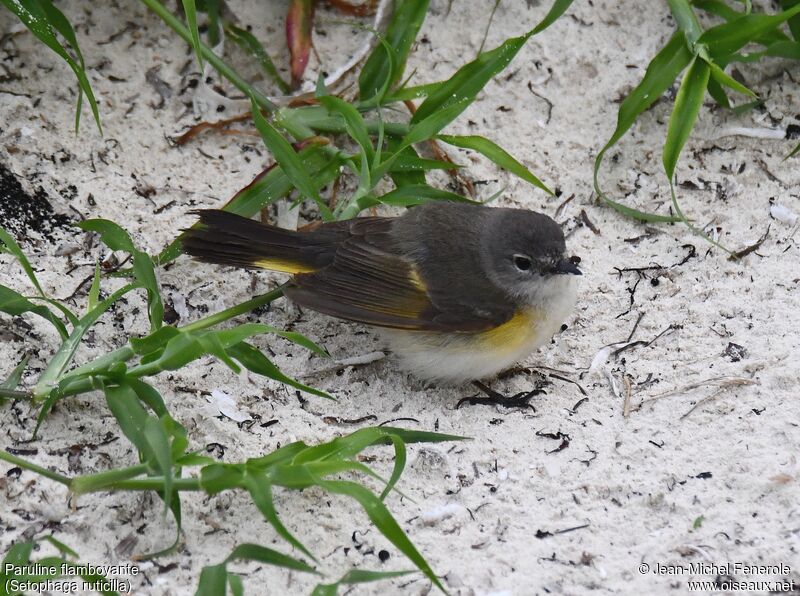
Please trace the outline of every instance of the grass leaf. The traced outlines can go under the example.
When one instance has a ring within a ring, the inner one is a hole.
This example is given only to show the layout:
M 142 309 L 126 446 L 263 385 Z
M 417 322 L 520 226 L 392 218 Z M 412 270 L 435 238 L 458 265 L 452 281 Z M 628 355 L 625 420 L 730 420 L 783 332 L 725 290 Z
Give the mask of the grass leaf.
M 524 166 L 512 156 L 499 146 L 490 140 L 480 136 L 461 136 L 439 135 L 439 139 L 446 143 L 462 148 L 476 150 L 501 168 L 513 174 L 552 195 L 555 194 Z
M 363 103 L 376 97 L 380 98 L 386 90 L 402 78 L 407 58 L 428 10 L 429 0 L 406 0 L 395 5 L 394 12 L 383 36 L 385 42 L 375 47 L 363 66 L 359 75 L 359 97 Z
M 683 69 L 691 62 L 692 56 L 681 33 L 676 32 L 648 65 L 644 77 L 625 99 L 620 106 L 615 131 L 596 157 L 593 174 L 595 191 L 604 202 L 624 215 L 643 221 L 656 222 L 673 222 L 679 220 L 673 217 L 651 214 L 627 207 L 607 197 L 600 187 L 598 178 L 599 170 L 606 152 L 621 139 L 634 123 L 636 119 L 663 95 Z
M 251 98 L 251 106 L 254 122 L 265 144 L 290 181 L 305 197 L 313 199 L 317 204 L 324 220 L 329 221 L 333 219 L 332 213 L 328 207 L 322 200 L 317 192 L 317 188 L 309 173 L 304 167 L 298 154 L 291 145 L 263 116 L 254 98 Z
M 442 200 L 473 203 L 475 202 L 461 195 L 448 191 L 432 187 L 426 184 L 418 185 L 414 184 L 397 188 L 374 199 L 375 204 L 384 204 L 394 206 L 405 207 L 422 204 L 432 200 Z M 363 206 L 372 206 L 365 202 Z
M 225 563 L 211 566 L 206 566 L 202 569 L 198 583 L 198 587 L 194 596 L 225 596 L 228 575 Z
M 304 562 L 269 548 L 255 544 L 246 543 L 237 546 L 226 559 L 226 563 L 236 560 L 243 560 L 257 562 L 320 575 L 315 569 Z
M 195 52 L 201 72 L 203 71 L 204 67 L 201 45 L 197 22 L 197 17 L 195 0 L 181 0 L 184 11 L 186 15 L 188 27 L 191 37 L 191 44 Z
M 0 227 L 0 252 L 7 252 L 17 259 L 31 282 L 41 297 L 47 297 L 38 280 L 28 259 L 12 235 L 7 232 L 4 228 Z
M 572 4 L 572 0 L 556 0 L 543 21 L 525 35 L 509 39 L 495 49 L 480 54 L 476 59 L 462 67 L 452 76 L 429 91 L 427 98 L 418 108 L 411 120 L 413 125 L 430 117 L 435 113 L 454 104 L 459 104 L 464 109 L 475 100 L 478 94 L 493 77 L 506 68 L 530 37 L 546 29 Z M 452 116 L 451 120 L 457 116 L 459 112 Z
M 282 93 L 287 94 L 291 92 L 291 87 L 280 75 L 274 63 L 263 46 L 253 34 L 232 24 L 226 24 L 225 29 L 229 38 L 256 59 L 264 72 L 278 87 Z
M 88 99 L 98 130 L 103 134 L 96 100 L 86 74 L 82 56 L 72 27 L 64 15 L 48 0 L 0 0 L 31 32 L 38 39 L 63 59 L 73 71 L 78 81 L 78 109 L 76 113 L 76 133 L 80 122 L 80 109 L 84 93 Z M 70 45 L 78 58 L 77 63 L 56 38 L 56 31 L 60 33 Z
M 242 366 L 255 373 L 296 388 L 302 391 L 328 399 L 335 399 L 330 395 L 323 391 L 311 387 L 301 383 L 282 373 L 275 364 L 270 361 L 262 352 L 250 344 L 243 341 L 227 348 L 228 355 L 238 361 Z
M 280 536 L 295 548 L 300 551 L 316 562 L 316 559 L 308 549 L 293 535 L 289 531 L 282 522 L 279 517 L 275 508 L 272 493 L 272 486 L 261 471 L 248 469 L 243 478 L 245 487 L 248 491 L 254 503 L 266 520 L 277 532 Z
M 694 45 L 702 33 L 702 29 L 693 10 L 688 0 L 667 0 L 671 12 L 679 28 L 684 34 L 689 44 Z
M 18 316 L 28 312 L 38 315 L 49 322 L 55 327 L 62 339 L 66 339 L 69 335 L 63 322 L 47 307 L 35 304 L 17 292 L 3 285 L 0 285 L 0 311 L 13 316 Z
M 79 222 L 78 227 L 85 231 L 97 232 L 104 244 L 114 251 L 124 251 L 131 255 L 133 263 L 132 271 L 135 278 L 142 287 L 147 291 L 148 299 L 148 309 L 151 331 L 158 329 L 162 325 L 164 309 L 160 294 L 160 290 L 155 272 L 153 259 L 146 253 L 135 247 L 127 231 L 114 222 L 102 219 L 92 219 Z
M 64 341 L 56 352 L 51 358 L 49 364 L 38 380 L 35 392 L 37 396 L 48 395 L 52 387 L 61 377 L 72 361 L 75 353 L 84 335 L 88 330 L 99 318 L 108 309 L 125 294 L 139 287 L 138 284 L 129 284 L 114 292 L 106 299 L 101 302 L 91 311 L 82 317 L 74 327 L 68 338 Z
M 709 61 L 710 73 L 716 83 L 753 98 L 757 97 L 756 93 L 751 90 L 737 81 L 716 64 Z
M 757 14 L 744 15 L 731 22 L 724 23 L 708 29 L 698 38 L 698 43 L 706 45 L 714 61 L 724 61 L 726 57 L 734 53 L 745 45 L 770 32 L 792 17 L 800 14 L 800 3 L 791 8 L 775 15 Z
M 95 268 L 91 286 L 88 293 L 86 313 L 87 313 L 93 310 L 97 305 L 99 301 L 100 283 L 100 265 L 97 261 Z
M 352 569 L 339 579 L 337 582 L 329 584 L 317 584 L 311 594 L 311 596 L 337 596 L 339 588 L 344 585 L 358 584 L 384 580 L 399 577 L 413 573 L 417 570 L 391 571 L 375 571 L 359 569 Z
M 445 592 L 444 588 L 425 559 L 412 543 L 381 500 L 375 495 L 360 484 L 349 481 L 319 479 L 317 484 L 326 491 L 347 496 L 357 501 L 363 508 L 370 520 L 387 539 L 416 565 L 436 587 Z
M 668 177 L 672 181 L 676 164 L 681 151 L 692 131 L 704 98 L 710 73 L 710 66 L 702 58 L 696 58 L 689 67 L 685 74 L 678 92 L 669 122 L 666 140 L 663 151 L 663 164 Z

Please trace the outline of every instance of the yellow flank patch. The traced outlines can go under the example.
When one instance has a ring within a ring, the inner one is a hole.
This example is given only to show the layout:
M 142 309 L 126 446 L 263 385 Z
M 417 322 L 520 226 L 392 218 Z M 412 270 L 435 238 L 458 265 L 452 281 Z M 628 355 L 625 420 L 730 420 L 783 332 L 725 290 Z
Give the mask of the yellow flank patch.
M 257 267 L 269 270 L 293 274 L 300 273 L 310 273 L 316 271 L 316 269 L 301 263 L 278 259 L 260 258 L 253 261 L 253 265 Z
M 519 349 L 534 338 L 537 332 L 537 325 L 538 319 L 537 312 L 532 310 L 518 311 L 509 321 L 485 332 L 478 333 L 478 339 L 483 348 L 495 351 L 511 352 Z
M 423 292 L 426 292 L 427 289 L 419 274 L 414 266 L 410 266 L 409 273 L 409 279 L 414 287 Z

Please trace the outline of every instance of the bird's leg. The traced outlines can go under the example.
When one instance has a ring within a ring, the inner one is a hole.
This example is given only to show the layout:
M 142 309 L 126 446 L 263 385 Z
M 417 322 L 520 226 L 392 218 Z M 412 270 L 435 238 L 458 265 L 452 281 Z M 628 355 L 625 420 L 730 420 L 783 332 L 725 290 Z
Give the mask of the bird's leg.
M 473 384 L 488 397 L 481 397 L 475 396 L 462 398 L 456 405 L 456 410 L 465 404 L 474 405 L 499 405 L 508 408 L 529 408 L 535 411 L 535 407 L 529 403 L 530 399 L 537 395 L 545 393 L 541 384 L 537 383 L 533 390 L 520 392 L 512 396 L 506 396 L 496 391 L 479 381 L 473 381 Z

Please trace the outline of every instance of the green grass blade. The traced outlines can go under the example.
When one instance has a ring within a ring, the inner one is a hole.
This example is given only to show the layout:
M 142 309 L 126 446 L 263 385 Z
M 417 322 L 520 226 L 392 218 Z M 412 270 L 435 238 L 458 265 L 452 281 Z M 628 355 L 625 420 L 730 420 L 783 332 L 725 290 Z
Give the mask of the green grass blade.
M 381 163 L 372 173 L 373 179 L 378 180 L 390 170 L 403 151 L 414 144 L 433 138 L 446 126 L 462 113 L 471 100 L 464 99 L 456 103 L 451 103 L 412 125 L 409 131 L 403 138 L 394 153 L 386 160 Z
M 204 66 L 199 32 L 197 22 L 197 17 L 195 0 L 182 0 L 182 4 L 187 20 L 188 28 L 191 35 L 191 44 L 195 52 L 201 72 L 203 70 Z
M 26 366 L 29 359 L 29 355 L 25 355 L 4 381 L 0 385 L 0 389 L 15 390 L 19 385 Z
M 373 582 L 399 577 L 418 572 L 415 570 L 393 571 L 375 571 L 359 569 L 353 569 L 348 572 L 336 582 L 331 584 L 318 584 L 312 591 L 311 596 L 337 596 L 340 586 Z
M 256 59 L 264 72 L 278 87 L 282 93 L 287 94 L 291 93 L 291 87 L 280 75 L 274 63 L 263 46 L 253 34 L 232 24 L 226 24 L 225 30 L 229 38 Z
M 96 264 L 91 286 L 89 291 L 87 301 L 87 313 L 94 309 L 97 305 L 99 301 L 100 283 L 100 265 L 98 261 Z
M 35 393 L 40 396 L 48 394 L 51 388 L 60 378 L 72 361 L 75 353 L 85 333 L 97 320 L 106 311 L 125 294 L 139 287 L 139 284 L 128 284 L 111 294 L 108 298 L 101 302 L 91 311 L 81 318 L 68 337 L 61 345 L 40 377 L 36 389 Z
M 243 582 L 240 576 L 232 573 L 228 573 L 228 582 L 231 592 L 231 596 L 244 596 L 244 587 Z
M 572 4 L 573 0 L 555 0 L 553 4 L 545 17 L 531 32 L 533 36 L 545 30 L 557 20 Z
M 745 13 L 737 11 L 721 0 L 692 0 L 692 5 L 711 14 L 718 16 L 727 21 L 731 21 L 745 15 Z
M 324 220 L 331 221 L 333 216 L 329 208 L 322 200 L 317 192 L 317 188 L 310 174 L 304 167 L 298 154 L 291 145 L 263 116 L 254 98 L 251 98 L 251 106 L 254 122 L 267 148 L 273 155 L 275 159 L 293 185 L 306 197 L 314 200 L 317 204 Z
M 513 174 L 551 195 L 555 194 L 523 165 L 506 151 L 490 140 L 480 136 L 461 136 L 439 135 L 438 138 L 444 142 L 458 147 L 477 151 L 489 159 L 501 168 Z
M 794 39 L 800 41 L 800 15 L 796 15 L 788 20 L 788 25 Z M 780 5 L 783 10 L 786 10 L 800 4 L 800 0 L 780 0 Z
M 698 40 L 698 44 L 705 44 L 708 48 L 711 55 L 714 59 L 724 61 L 725 57 L 734 53 L 745 45 L 774 30 L 780 25 L 796 15 L 800 15 L 800 3 L 791 8 L 775 15 L 757 14 L 745 15 L 733 21 L 710 28 L 703 33 Z
M 428 0 L 406 0 L 395 5 L 395 10 L 384 35 L 386 45 L 382 44 L 376 46 L 367 59 L 359 75 L 359 95 L 362 102 L 381 96 L 388 88 L 402 78 L 407 58 L 426 15 L 429 2 Z
M 363 117 L 354 106 L 337 97 L 328 95 L 318 96 L 319 103 L 330 111 L 339 115 L 343 118 L 347 132 L 358 144 L 367 157 L 369 164 L 373 162 L 375 150 L 370 139 L 366 124 Z
M 78 227 L 85 231 L 97 232 L 104 244 L 114 251 L 124 251 L 131 255 L 133 263 L 132 271 L 137 281 L 147 291 L 148 299 L 148 309 L 151 331 L 155 331 L 162 325 L 164 309 L 160 294 L 160 290 L 155 272 L 153 259 L 146 253 L 137 249 L 134 245 L 127 231 L 114 222 L 102 219 L 91 219 L 78 223 Z
M 62 339 L 66 339 L 69 335 L 63 322 L 47 307 L 35 304 L 20 294 L 8 287 L 0 285 L 0 311 L 13 316 L 18 316 L 28 312 L 38 315 L 49 322 L 55 327 Z
M 401 101 L 412 100 L 422 97 L 426 97 L 432 92 L 436 90 L 440 84 L 439 82 L 407 87 L 401 87 L 393 91 L 383 99 L 384 103 L 389 104 Z
M 293 387 L 302 391 L 328 399 L 334 399 L 332 396 L 325 392 L 303 384 L 282 373 L 275 364 L 270 361 L 261 351 L 246 342 L 241 342 L 227 348 L 228 355 L 238 361 L 242 366 L 255 373 Z
M 712 98 L 721 106 L 727 109 L 732 109 L 732 106 L 722 85 L 714 78 L 710 78 L 707 89 Z
M 154 455 L 149 441 L 145 433 L 148 415 L 138 399 L 135 392 L 129 385 L 124 384 L 105 386 L 104 391 L 109 409 L 114 416 L 125 437 L 132 443 L 141 455 L 143 461 L 151 461 Z
M 395 449 L 395 463 L 390 478 L 381 494 L 379 498 L 382 500 L 387 496 L 396 485 L 405 468 L 407 457 L 407 453 L 404 441 L 398 435 L 391 435 L 391 439 Z
M 78 81 L 79 87 L 79 107 L 84 93 L 88 99 L 98 128 L 102 132 L 97 103 L 82 63 L 82 57 L 72 27 L 62 13 L 48 0 L 0 0 L 31 32 L 38 39 L 65 61 L 73 71 Z M 72 49 L 79 58 L 80 62 L 75 61 L 57 39 L 55 32 L 60 30 L 69 44 L 73 42 Z M 76 132 L 80 117 L 80 110 L 76 114 Z
M 481 54 L 473 61 L 460 68 L 451 78 L 438 84 L 434 90 L 430 91 L 427 97 L 418 108 L 411 120 L 413 125 L 434 115 L 441 110 L 455 104 L 462 105 L 461 110 L 456 113 L 453 118 L 474 101 L 478 94 L 492 78 L 504 69 L 517 54 L 531 35 L 527 34 L 522 36 L 509 39 L 496 49 Z
M 649 64 L 642 80 L 625 99 L 620 106 L 618 113 L 617 125 L 613 134 L 596 158 L 594 169 L 595 188 L 598 194 L 602 194 L 598 187 L 597 176 L 603 157 L 607 150 L 618 142 L 630 128 L 638 117 L 660 98 L 667 89 L 671 86 L 675 79 L 691 61 L 692 56 L 680 34 L 675 33 Z
M 476 59 L 462 67 L 449 79 L 438 84 L 435 89 L 430 91 L 427 98 L 419 107 L 411 120 L 412 124 L 418 123 L 428 118 L 435 113 L 454 104 L 463 104 L 463 109 L 473 102 L 479 93 L 492 78 L 507 67 L 529 38 L 550 26 L 572 4 L 572 0 L 556 0 L 545 18 L 533 29 L 524 35 L 509 39 L 495 49 L 480 54 Z
M 416 565 L 434 585 L 444 592 L 446 592 L 443 586 L 425 559 L 412 543 L 381 500 L 366 488 L 355 482 L 335 480 L 320 480 L 316 483 L 326 491 L 351 497 L 360 504 L 371 521 L 377 528 L 390 542 Z
M 648 65 L 644 77 L 637 86 L 625 99 L 619 108 L 616 128 L 610 139 L 597 155 L 594 166 L 593 177 L 595 191 L 605 203 L 624 215 L 641 221 L 654 222 L 669 222 L 680 221 L 674 217 L 652 214 L 627 207 L 607 197 L 599 185 L 599 170 L 606 152 L 621 139 L 634 123 L 636 119 L 663 95 L 683 69 L 691 62 L 692 56 L 681 33 L 676 32 Z
M 131 377 L 125 377 L 125 384 L 129 386 L 135 392 L 138 399 L 147 406 L 161 419 L 169 419 L 170 417 L 162 397 L 155 388 L 139 379 Z
M 376 428 L 381 432 L 381 438 L 379 442 L 386 444 L 390 443 L 391 436 L 398 436 L 406 443 L 431 443 L 470 440 L 470 437 L 434 432 L 409 429 L 386 426 Z
M 160 492 L 165 506 L 165 513 L 173 497 L 173 478 L 172 453 L 168 437 L 163 426 L 158 419 L 148 415 L 145 420 L 144 429 L 144 435 L 153 457 L 151 463 L 160 473 L 163 478 L 163 488 Z
M 412 153 L 402 153 L 396 158 L 388 174 L 408 172 L 423 172 L 433 170 L 443 170 L 452 171 L 462 169 L 463 165 L 442 160 L 422 158 L 414 152 Z M 384 150 L 381 154 L 380 160 L 387 160 L 393 153 Z
M 800 144 L 799 144 L 783 159 L 787 159 L 793 157 L 799 153 L 800 153 Z
M 316 559 L 310 551 L 287 529 L 280 519 L 275 508 L 272 493 L 272 486 L 260 470 L 249 470 L 248 468 L 244 476 L 244 485 L 250 495 L 253 502 L 262 514 L 267 522 L 275 529 L 280 536 L 295 548 L 316 562 Z
M 198 583 L 198 587 L 194 596 L 225 596 L 228 574 L 225 563 L 217 565 L 207 566 L 202 569 Z
M 258 562 L 266 564 L 319 575 L 315 569 L 302 561 L 261 545 L 247 543 L 237 546 L 226 559 L 226 563 L 235 560 L 242 560 Z
M 268 325 L 255 323 L 246 323 L 230 329 L 221 330 L 216 332 L 226 347 L 234 345 L 254 335 L 267 333 L 276 334 L 313 352 L 322 357 L 329 357 L 330 355 L 326 350 L 301 334 L 294 332 L 283 331 L 277 328 Z
M 374 204 L 383 204 L 400 207 L 407 207 L 415 205 L 423 204 L 431 200 L 440 200 L 475 203 L 475 202 L 461 195 L 448 191 L 435 188 L 425 184 L 419 185 L 410 185 L 397 188 L 374 199 Z M 365 202 L 363 206 L 372 206 Z
M 40 300 L 48 304 L 62 313 L 68 321 L 73 327 L 78 323 L 78 317 L 62 303 L 57 300 L 39 296 L 32 296 L 28 299 L 35 300 Z
M 702 33 L 702 29 L 693 10 L 688 0 L 667 0 L 671 12 L 678 26 L 679 30 L 683 32 L 687 40 L 691 45 L 695 44 Z
M 756 93 L 751 90 L 737 81 L 716 64 L 712 62 L 709 62 L 710 72 L 711 76 L 716 83 L 753 98 L 757 97 Z
M 663 151 L 663 164 L 668 177 L 671 181 L 674 176 L 675 167 L 680 154 L 691 133 L 703 102 L 709 78 L 710 70 L 708 63 L 700 58 L 696 58 L 687 70 L 681 83 L 669 122 L 666 140 Z
M 41 287 L 30 263 L 26 256 L 11 234 L 0 226 L 0 252 L 7 252 L 17 259 L 31 282 L 41 297 L 46 297 L 46 295 Z
M 389 136 L 386 140 L 388 155 L 384 152 L 381 153 L 382 161 L 389 163 L 388 172 L 392 180 L 398 189 L 405 186 L 420 185 L 426 185 L 426 176 L 424 171 L 406 170 L 401 167 L 401 164 L 414 160 L 421 159 L 415 149 L 410 146 L 400 149 L 401 140 L 395 137 Z

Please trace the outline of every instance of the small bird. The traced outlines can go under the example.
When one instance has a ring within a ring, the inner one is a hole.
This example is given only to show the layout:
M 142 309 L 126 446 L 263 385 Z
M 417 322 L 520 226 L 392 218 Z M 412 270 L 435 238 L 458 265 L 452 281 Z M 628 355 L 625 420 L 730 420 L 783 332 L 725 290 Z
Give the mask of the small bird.
M 328 315 L 380 327 L 403 367 L 422 379 L 455 383 L 487 378 L 512 366 L 551 338 L 572 311 L 576 300 L 577 257 L 568 258 L 561 227 L 547 215 L 529 210 L 491 207 L 464 203 L 432 202 L 411 208 L 400 217 L 366 217 L 322 224 L 304 231 L 290 231 L 219 210 L 197 210 L 201 225 L 185 231 L 182 241 L 184 252 L 202 261 L 248 268 L 259 268 L 293 274 L 283 293 L 295 303 Z

